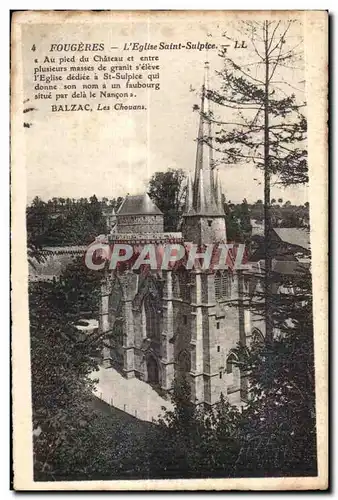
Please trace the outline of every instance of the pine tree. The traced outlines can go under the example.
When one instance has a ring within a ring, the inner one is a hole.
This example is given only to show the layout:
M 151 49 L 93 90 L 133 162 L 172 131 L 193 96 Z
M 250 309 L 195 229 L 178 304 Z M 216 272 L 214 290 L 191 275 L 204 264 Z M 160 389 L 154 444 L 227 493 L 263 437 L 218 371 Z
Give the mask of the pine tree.
M 244 57 L 230 58 L 225 47 L 221 55 L 224 61 L 224 69 L 219 73 L 222 83 L 220 91 L 212 90 L 207 91 L 207 97 L 217 104 L 220 117 L 211 112 L 208 117 L 217 127 L 215 137 L 216 149 L 222 155 L 221 162 L 227 164 L 253 164 L 264 172 L 264 216 L 265 268 L 265 304 L 266 334 L 268 342 L 272 340 L 271 308 L 271 279 L 272 261 L 270 244 L 272 227 L 271 220 L 271 201 L 270 197 L 271 183 L 275 175 L 284 185 L 308 182 L 306 152 L 304 145 L 307 127 L 306 120 L 301 111 L 305 105 L 304 101 L 298 102 L 296 94 L 302 95 L 302 89 L 295 87 L 290 70 L 297 64 L 301 64 L 302 40 L 297 22 L 267 21 L 242 21 L 238 29 L 252 56 L 249 59 L 247 51 Z M 230 118 L 223 120 L 224 110 Z

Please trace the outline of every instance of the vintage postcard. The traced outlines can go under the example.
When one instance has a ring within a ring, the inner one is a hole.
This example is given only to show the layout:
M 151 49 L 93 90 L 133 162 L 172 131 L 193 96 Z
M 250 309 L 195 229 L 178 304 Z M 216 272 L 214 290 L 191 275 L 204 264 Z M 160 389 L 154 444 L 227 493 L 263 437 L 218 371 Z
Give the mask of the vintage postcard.
M 13 13 L 11 30 L 12 330 L 14 489 L 25 490 L 298 490 L 328 488 L 327 189 L 327 161 L 328 13 L 323 11 L 23 11 Z

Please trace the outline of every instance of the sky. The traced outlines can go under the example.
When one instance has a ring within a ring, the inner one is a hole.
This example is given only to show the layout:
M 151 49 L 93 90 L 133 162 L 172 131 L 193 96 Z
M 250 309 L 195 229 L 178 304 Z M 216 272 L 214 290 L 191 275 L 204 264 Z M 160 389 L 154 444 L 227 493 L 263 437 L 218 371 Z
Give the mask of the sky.
M 124 56 L 123 47 L 127 42 L 157 43 L 161 41 L 178 43 L 190 40 L 194 43 L 209 41 L 218 45 L 227 39 L 221 35 L 226 32 L 227 36 L 239 38 L 235 23 L 226 17 L 218 18 L 215 14 L 202 16 L 201 12 L 196 18 L 192 14 L 152 19 L 142 16 L 135 18 L 113 17 L 111 23 L 76 24 L 72 22 L 62 24 L 30 25 L 23 30 L 24 83 L 23 94 L 37 109 L 28 115 L 33 125 L 25 130 L 26 147 L 27 199 L 29 203 L 36 195 L 45 200 L 55 197 L 79 198 L 94 195 L 109 198 L 144 192 L 152 173 L 170 168 L 180 168 L 187 172 L 193 172 L 195 165 L 196 143 L 199 115 L 193 111 L 193 105 L 199 104 L 204 72 L 204 63 L 207 56 L 210 66 L 210 88 L 219 88 L 220 80 L 216 72 L 222 69 L 222 61 L 216 50 L 202 51 L 174 51 L 133 52 L 134 60 L 146 55 L 158 55 L 160 59 L 160 90 L 139 90 L 135 102 L 146 105 L 147 111 L 62 112 L 51 112 L 49 100 L 34 100 L 34 85 L 32 78 L 35 57 L 40 63 L 48 54 L 51 43 L 104 43 L 106 50 L 101 54 Z M 220 162 L 219 169 L 223 192 L 227 200 L 240 203 L 245 197 L 249 203 L 263 198 L 262 174 L 250 163 L 243 165 L 225 165 Z M 282 188 L 273 185 L 270 197 L 299 204 L 307 202 L 307 188 Z M 301 68 L 286 76 L 288 81 L 294 83 L 297 89 L 304 78 Z M 290 34 L 290 42 L 297 44 L 301 42 L 299 25 Z M 238 57 L 246 62 L 253 60 L 251 52 L 241 49 L 242 53 Z M 228 122 L 234 119 L 233 111 L 226 110 Z M 228 50 L 230 56 L 235 55 L 232 45 Z M 110 99 L 109 103 L 114 104 L 122 100 Z M 35 52 L 30 51 L 34 42 L 37 48 Z M 117 47 L 113 52 L 108 49 L 112 46 Z M 66 55 L 61 52 L 56 57 Z

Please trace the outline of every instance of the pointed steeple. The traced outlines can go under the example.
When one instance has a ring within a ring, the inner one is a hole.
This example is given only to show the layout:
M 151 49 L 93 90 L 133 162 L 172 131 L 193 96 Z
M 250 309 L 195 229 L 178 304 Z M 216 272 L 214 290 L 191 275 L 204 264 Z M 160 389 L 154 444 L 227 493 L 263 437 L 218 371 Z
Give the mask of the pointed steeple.
M 200 119 L 198 133 L 195 172 L 195 176 L 193 188 L 193 208 L 196 213 L 208 215 L 217 215 L 224 214 L 222 209 L 221 213 L 216 199 L 215 184 L 214 180 L 213 165 L 212 135 L 210 119 L 207 118 L 210 112 L 209 105 L 209 101 L 206 97 L 209 85 L 209 64 L 205 62 L 205 69 L 204 80 L 202 88 L 202 92 L 200 112 Z
M 186 193 L 185 208 L 184 213 L 189 214 L 190 214 L 194 213 L 193 204 L 193 187 L 192 183 L 191 174 L 189 170 L 187 181 L 187 188 Z
M 212 151 L 212 135 L 210 115 L 208 95 L 208 63 L 206 63 L 204 79 L 202 91 L 196 155 L 195 174 L 193 186 L 191 186 L 191 180 L 189 175 L 186 204 L 183 218 L 182 233 L 186 241 L 199 244 L 227 242 L 226 231 L 225 216 L 222 204 L 222 196 L 220 182 L 218 178 L 216 183 L 214 177 L 214 167 Z

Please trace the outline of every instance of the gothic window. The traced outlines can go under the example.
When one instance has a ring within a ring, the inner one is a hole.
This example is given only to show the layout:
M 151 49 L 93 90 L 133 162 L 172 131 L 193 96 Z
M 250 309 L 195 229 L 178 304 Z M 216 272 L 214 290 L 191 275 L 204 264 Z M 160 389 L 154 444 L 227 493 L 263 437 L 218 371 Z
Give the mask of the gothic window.
M 259 329 L 255 328 L 252 332 L 252 342 L 254 342 L 256 344 L 264 344 L 265 340 L 263 335 L 261 331 Z
M 233 372 L 233 362 L 235 361 L 235 357 L 234 354 L 230 354 L 227 359 L 226 366 L 227 375 L 228 374 L 232 374 Z
M 222 296 L 225 297 L 229 297 L 230 295 L 230 288 L 231 284 L 229 275 L 227 272 L 223 272 L 222 275 Z
M 238 359 L 235 353 L 231 351 L 227 358 L 226 365 L 227 381 L 228 389 L 231 393 L 232 390 L 237 390 L 240 386 L 240 370 L 237 364 Z
M 184 301 L 190 302 L 190 277 L 188 273 L 184 272 L 180 272 L 179 274 L 179 278 L 180 296 Z
M 161 316 L 162 310 L 161 312 L 160 304 L 156 297 L 149 292 L 144 299 L 144 307 L 146 319 L 146 334 L 147 338 L 159 341 L 160 340 L 161 326 Z
M 215 292 L 216 298 L 217 300 L 221 298 L 221 273 L 217 272 L 216 272 L 215 277 Z
M 179 298 L 180 296 L 180 287 L 179 278 L 177 273 L 173 273 L 172 275 L 173 285 L 173 294 L 175 298 Z
M 122 292 L 120 282 L 116 278 L 112 285 L 111 293 L 109 297 L 108 308 L 109 332 L 111 336 L 109 341 L 112 347 L 121 346 L 123 345 L 123 329 L 124 321 L 122 307 Z
M 114 343 L 121 346 L 123 345 L 124 336 L 123 333 L 123 322 L 122 318 L 117 318 L 117 319 L 115 322 L 113 329 L 113 343 Z
M 113 326 L 116 321 L 120 319 L 121 311 L 122 292 L 121 288 L 120 283 L 116 278 L 112 286 L 111 292 L 109 298 L 108 313 L 109 323 L 111 327 Z
M 222 271 L 224 272 L 217 271 L 215 274 L 215 292 L 216 300 L 220 300 L 228 298 L 231 296 L 231 282 L 229 273 L 226 271 Z
M 149 354 L 147 361 L 147 379 L 150 384 L 157 385 L 159 384 L 159 368 L 156 360 L 154 356 L 150 355 Z

